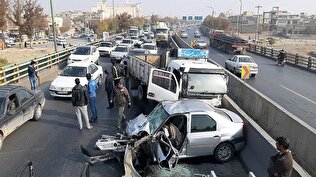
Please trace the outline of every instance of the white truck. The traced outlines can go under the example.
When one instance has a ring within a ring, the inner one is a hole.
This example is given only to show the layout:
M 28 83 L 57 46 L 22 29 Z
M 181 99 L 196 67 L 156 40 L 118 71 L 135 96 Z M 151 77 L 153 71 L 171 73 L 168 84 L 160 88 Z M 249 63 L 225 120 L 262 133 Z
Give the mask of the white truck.
M 169 29 L 167 25 L 163 22 L 157 22 L 156 28 L 155 31 L 155 36 L 157 47 L 168 47 L 169 43 Z
M 137 26 L 130 26 L 128 31 L 128 35 L 131 36 L 138 36 L 139 35 L 139 31 Z
M 149 99 L 154 100 L 159 102 L 163 100 L 177 100 L 180 98 L 194 98 L 203 100 L 209 104 L 215 106 L 221 106 L 221 100 L 223 95 L 227 93 L 227 89 L 228 77 L 222 67 L 216 64 L 207 62 L 208 52 L 207 50 L 192 49 L 178 49 L 176 57 L 169 57 L 168 51 L 166 56 L 161 55 L 147 55 L 129 56 L 129 64 L 128 70 L 129 72 L 128 87 L 130 91 L 137 89 L 137 95 L 140 100 Z

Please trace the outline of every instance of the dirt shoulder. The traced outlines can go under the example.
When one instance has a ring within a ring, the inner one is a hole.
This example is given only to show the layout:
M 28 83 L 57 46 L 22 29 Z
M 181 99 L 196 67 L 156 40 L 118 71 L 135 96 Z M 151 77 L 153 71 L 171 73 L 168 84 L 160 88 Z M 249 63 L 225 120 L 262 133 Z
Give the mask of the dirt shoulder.
M 41 57 L 42 56 L 52 53 L 53 53 L 54 49 L 55 48 L 39 48 L 35 49 L 25 48 L 21 49 L 17 48 L 6 48 L 8 49 L 0 50 L 0 59 L 3 59 L 7 60 L 8 63 L 6 64 L 16 64 L 32 60 L 32 59 Z M 4 63 L 0 63 L 0 66 L 3 66 Z

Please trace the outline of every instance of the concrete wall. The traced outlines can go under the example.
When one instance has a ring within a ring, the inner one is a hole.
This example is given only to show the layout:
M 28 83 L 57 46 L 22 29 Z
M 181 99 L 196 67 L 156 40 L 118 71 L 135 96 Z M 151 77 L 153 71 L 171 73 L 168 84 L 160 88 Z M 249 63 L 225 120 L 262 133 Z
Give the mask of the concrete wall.
M 250 117 L 233 101 L 227 96 L 224 96 L 222 104 L 226 108 L 234 112 L 239 114 L 242 118 L 246 126 L 246 133 L 247 143 L 245 148 L 239 153 L 243 163 L 249 171 L 253 171 L 256 177 L 265 177 L 268 175 L 266 171 L 271 156 L 277 153 L 277 151 L 275 148 L 275 140 L 271 137 Z M 292 177 L 311 176 L 302 169 L 295 161 L 294 164 Z
M 289 138 L 290 142 L 290 148 L 294 155 L 295 160 L 306 170 L 313 176 L 316 176 L 316 130 L 308 125 L 297 117 L 287 111 L 282 107 L 247 84 L 243 82 L 234 75 L 227 73 L 230 75 L 229 84 L 229 91 L 228 96 L 238 104 L 242 110 L 244 110 L 261 128 L 274 138 L 278 136 L 284 136 Z M 266 148 L 263 141 L 256 140 L 256 142 L 252 142 L 250 138 L 249 144 L 258 143 L 263 144 L 255 148 L 260 148 L 258 149 L 252 149 L 260 152 Z M 266 160 L 260 158 L 265 158 L 264 155 L 259 154 L 256 158 L 261 159 L 260 161 L 266 163 Z M 249 130 L 250 131 L 248 134 L 256 132 Z M 273 154 L 271 150 L 269 154 Z

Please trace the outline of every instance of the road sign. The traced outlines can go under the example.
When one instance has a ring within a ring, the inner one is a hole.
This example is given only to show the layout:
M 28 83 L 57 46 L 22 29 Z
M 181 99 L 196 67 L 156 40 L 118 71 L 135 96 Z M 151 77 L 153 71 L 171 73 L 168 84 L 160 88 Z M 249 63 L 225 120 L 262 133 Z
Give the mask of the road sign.
M 250 71 L 250 65 L 246 65 L 248 66 L 242 66 L 241 79 L 249 79 Z

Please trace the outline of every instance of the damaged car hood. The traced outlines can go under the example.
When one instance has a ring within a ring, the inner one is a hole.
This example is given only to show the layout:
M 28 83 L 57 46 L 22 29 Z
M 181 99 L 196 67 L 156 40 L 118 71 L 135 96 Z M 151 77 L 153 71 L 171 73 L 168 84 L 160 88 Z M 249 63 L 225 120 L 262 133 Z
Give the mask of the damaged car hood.
M 146 116 L 143 114 L 141 114 L 134 119 L 128 122 L 128 123 L 126 127 L 126 132 L 129 137 L 136 135 L 140 132 L 148 132 L 146 133 L 150 134 L 149 125 L 149 123 Z

